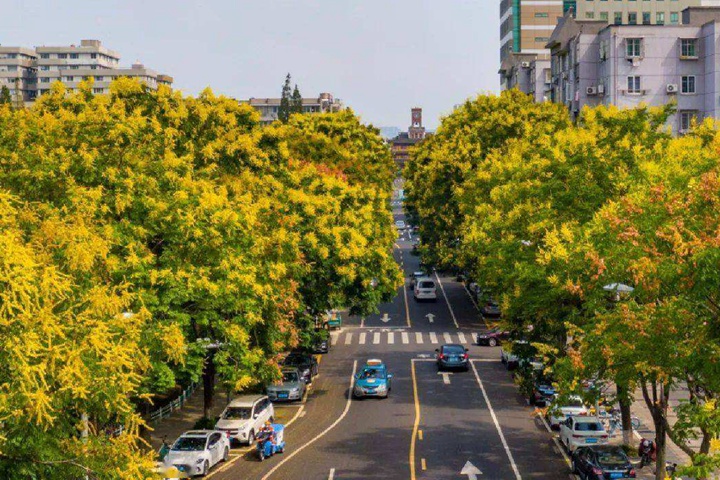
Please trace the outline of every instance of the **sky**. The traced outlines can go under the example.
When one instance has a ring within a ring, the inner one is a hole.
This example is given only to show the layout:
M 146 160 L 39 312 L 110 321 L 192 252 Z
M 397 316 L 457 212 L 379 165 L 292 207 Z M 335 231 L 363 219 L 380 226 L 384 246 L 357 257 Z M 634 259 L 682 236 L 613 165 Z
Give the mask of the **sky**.
M 364 122 L 379 126 L 396 126 L 406 130 L 410 123 L 410 108 L 423 107 L 425 127 L 435 130 L 442 115 L 451 113 L 453 106 L 479 93 L 499 91 L 498 0 L 153 0 L 0 0 L 0 45 L 10 46 L 71 45 L 83 39 L 100 39 L 105 46 L 120 53 L 123 67 L 139 61 L 148 67 L 174 77 L 174 87 L 194 96 L 208 86 L 215 92 L 240 99 L 279 96 L 285 76 L 289 72 L 305 97 L 315 97 L 322 92 L 330 92 L 359 114 Z

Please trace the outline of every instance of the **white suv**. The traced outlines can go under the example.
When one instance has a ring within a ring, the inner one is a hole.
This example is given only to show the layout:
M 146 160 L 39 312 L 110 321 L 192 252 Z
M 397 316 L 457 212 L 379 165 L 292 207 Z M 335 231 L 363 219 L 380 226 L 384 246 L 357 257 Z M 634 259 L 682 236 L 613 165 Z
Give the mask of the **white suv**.
M 252 445 L 254 442 L 256 433 L 261 429 L 265 422 L 274 421 L 274 407 L 266 395 L 245 395 L 233 399 L 224 410 L 215 426 L 216 430 L 224 432 L 230 440 L 236 440 L 243 444 Z
M 424 278 L 418 278 L 415 285 L 414 294 L 414 298 L 419 301 L 420 300 L 428 300 L 437 301 L 437 291 L 435 283 L 432 279 L 426 277 Z
M 571 416 L 560 423 L 560 439 L 570 452 L 581 446 L 604 445 L 608 443 L 608 435 L 598 417 L 584 416 Z
M 229 454 L 230 447 L 228 438 L 220 432 L 208 430 L 185 431 L 174 443 L 163 460 L 165 467 L 175 469 L 184 476 L 192 477 L 198 475 L 206 476 L 211 468 L 218 463 L 227 461 Z

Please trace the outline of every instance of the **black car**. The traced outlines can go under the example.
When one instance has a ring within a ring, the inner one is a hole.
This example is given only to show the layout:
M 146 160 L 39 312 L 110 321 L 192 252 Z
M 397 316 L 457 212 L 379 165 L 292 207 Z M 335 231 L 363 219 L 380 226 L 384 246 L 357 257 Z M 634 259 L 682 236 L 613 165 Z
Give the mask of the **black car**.
M 312 383 L 312 378 L 318 374 L 318 365 L 317 361 L 312 354 L 305 352 L 297 351 L 289 354 L 283 361 L 283 366 L 290 367 L 296 367 L 300 372 L 300 373 L 307 384 Z
M 529 399 L 529 403 L 532 405 L 544 407 L 550 405 L 555 398 L 557 391 L 552 385 L 552 380 L 538 376 L 537 376 L 533 384 Z
M 487 345 L 493 347 L 498 345 L 509 338 L 510 332 L 498 328 L 494 328 L 482 334 L 478 334 L 476 340 L 478 345 Z
M 328 339 L 318 339 L 313 346 L 313 352 L 317 354 L 325 354 L 329 352 L 330 346 L 330 340 Z
M 618 446 L 611 446 L 598 446 L 580 447 L 575 450 L 572 455 L 572 463 L 573 473 L 577 474 L 584 480 L 598 480 L 632 478 L 636 478 L 636 472 L 632 464 L 622 448 Z
M 467 371 L 469 368 L 469 360 L 468 349 L 462 345 L 456 344 L 446 344 L 437 349 L 436 350 L 436 358 L 438 369 L 441 370 L 456 368 Z

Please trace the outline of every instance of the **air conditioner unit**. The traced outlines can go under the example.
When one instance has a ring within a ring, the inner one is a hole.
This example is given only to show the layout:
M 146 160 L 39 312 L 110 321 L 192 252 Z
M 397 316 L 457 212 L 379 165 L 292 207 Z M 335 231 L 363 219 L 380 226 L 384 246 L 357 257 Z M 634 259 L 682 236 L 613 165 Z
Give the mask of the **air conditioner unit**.
M 524 61 L 525 62 L 521 62 L 521 67 L 524 68 L 530 68 L 530 62 Z
M 604 95 L 605 91 L 604 84 L 599 84 L 597 87 L 597 91 L 598 95 Z
M 676 84 L 667 84 L 666 88 L 666 92 L 669 94 L 673 94 L 678 92 L 678 85 Z
M 591 87 L 586 87 L 586 95 L 591 96 L 597 95 L 598 92 L 597 87 L 593 86 L 589 86 Z
M 632 66 L 635 67 L 636 67 L 640 65 L 642 59 L 639 57 L 633 57 L 631 58 Z

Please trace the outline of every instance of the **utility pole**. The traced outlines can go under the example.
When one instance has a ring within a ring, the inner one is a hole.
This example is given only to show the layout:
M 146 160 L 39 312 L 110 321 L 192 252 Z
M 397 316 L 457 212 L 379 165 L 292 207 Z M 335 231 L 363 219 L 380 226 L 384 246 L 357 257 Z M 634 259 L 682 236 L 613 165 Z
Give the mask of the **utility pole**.
M 15 109 L 20 109 L 24 107 L 24 104 L 22 92 L 20 89 L 20 79 L 18 76 L 15 80 L 15 94 L 13 100 L 13 105 Z

